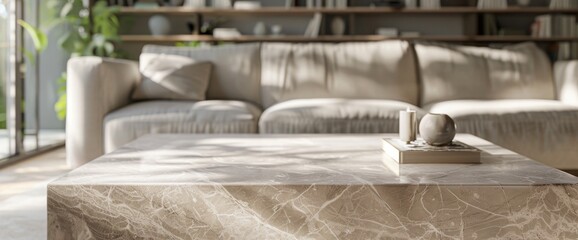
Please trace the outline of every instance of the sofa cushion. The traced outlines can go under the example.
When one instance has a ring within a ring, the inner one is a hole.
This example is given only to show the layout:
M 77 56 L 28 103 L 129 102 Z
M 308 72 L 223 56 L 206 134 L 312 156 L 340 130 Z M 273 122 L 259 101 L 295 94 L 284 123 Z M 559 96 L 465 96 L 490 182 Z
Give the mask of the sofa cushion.
M 301 100 L 292 100 L 277 104 L 264 111 L 259 123 L 260 133 L 390 133 L 397 132 L 399 127 L 398 116 L 400 110 L 404 110 L 408 107 L 418 110 L 419 115 L 423 112 L 413 105 L 408 103 L 390 100 L 360 100 L 338 99 L 303 99 Z
M 416 44 L 415 48 L 418 58 L 421 83 L 421 104 L 425 105 L 436 102 L 464 99 L 481 99 L 485 100 L 504 99 L 554 99 L 555 92 L 551 64 L 547 56 L 534 43 L 525 43 L 506 47 L 502 49 L 495 49 L 479 47 L 457 46 L 438 44 Z
M 143 135 L 157 133 L 234 133 L 257 133 L 257 125 L 261 110 L 250 103 L 238 101 L 227 101 L 210 100 L 201 102 L 185 101 L 151 101 L 136 103 L 120 109 L 111 113 L 106 116 L 104 129 L 105 133 L 105 151 L 109 152 Z
M 418 92 L 414 55 L 409 43 L 402 41 L 385 41 L 379 42 L 328 44 L 318 43 L 302 44 L 280 43 L 263 43 L 261 52 L 262 64 L 262 105 L 266 108 L 280 102 L 295 99 L 318 98 L 378 99 L 395 100 L 417 104 Z
M 208 87 L 212 64 L 209 62 L 198 62 L 190 58 L 176 55 L 154 54 L 143 53 L 140 57 L 140 71 L 142 76 L 142 80 L 133 93 L 132 98 L 137 100 L 152 99 L 187 100 L 193 100 L 198 101 L 205 100 L 205 93 Z
M 260 67 L 260 44 L 254 43 L 248 44 L 240 44 L 197 48 L 164 46 L 148 45 L 143 48 L 142 53 L 150 53 L 179 55 L 189 57 L 197 61 L 207 61 L 213 63 L 212 73 L 206 95 L 206 98 L 210 100 L 237 100 L 246 101 L 258 105 L 260 104 L 260 76 L 261 72 Z
M 458 132 L 469 133 L 476 135 L 501 146 L 557 168 L 567 169 L 575 167 L 578 160 L 578 125 L 578 107 L 566 105 L 558 101 L 548 100 L 456 100 L 427 105 L 423 109 L 438 113 L 445 113 L 453 117 L 456 122 Z

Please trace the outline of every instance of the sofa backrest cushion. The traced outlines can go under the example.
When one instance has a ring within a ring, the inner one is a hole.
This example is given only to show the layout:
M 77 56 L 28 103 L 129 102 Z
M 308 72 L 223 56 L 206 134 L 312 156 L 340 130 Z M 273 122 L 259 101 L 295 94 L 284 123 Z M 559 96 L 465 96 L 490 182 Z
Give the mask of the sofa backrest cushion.
M 483 100 L 500 99 L 554 99 L 554 85 L 551 64 L 545 53 L 532 43 L 524 43 L 505 47 L 501 49 L 494 49 L 482 47 L 456 46 L 441 44 L 416 44 L 415 49 L 418 59 L 421 84 L 421 105 L 423 105 L 450 100 L 469 99 L 479 99 Z
M 260 49 L 260 44 L 254 43 L 249 44 L 242 44 L 195 48 L 183 47 L 148 45 L 143 48 L 143 53 L 151 53 L 177 55 L 189 57 L 197 61 L 207 61 L 213 64 L 211 77 L 206 95 L 207 100 L 237 100 L 246 101 L 258 105 L 260 104 L 260 76 L 261 72 Z
M 380 42 L 329 44 L 317 43 L 301 44 L 279 43 L 263 43 L 261 55 L 262 67 L 262 105 L 266 108 L 280 102 L 294 99 L 315 98 L 383 99 L 399 100 L 413 104 L 417 104 L 418 90 L 414 54 L 408 42 L 401 41 L 384 41 Z

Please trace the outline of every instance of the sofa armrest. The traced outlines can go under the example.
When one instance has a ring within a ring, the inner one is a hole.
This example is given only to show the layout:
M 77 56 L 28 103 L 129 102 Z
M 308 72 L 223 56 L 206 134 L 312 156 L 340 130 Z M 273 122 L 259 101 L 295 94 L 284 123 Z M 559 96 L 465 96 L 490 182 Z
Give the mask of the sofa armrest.
M 67 68 L 67 113 L 66 126 L 67 132 L 66 137 L 67 161 L 69 166 L 75 168 L 104 154 L 103 120 L 108 113 L 126 105 L 130 102 L 131 92 L 140 79 L 140 75 L 137 63 L 132 61 L 94 57 L 77 57 L 69 60 Z
M 573 61 L 560 61 L 555 63 L 554 70 L 554 75 L 557 89 L 557 93 L 558 99 L 564 103 L 572 105 L 578 106 L 578 59 Z

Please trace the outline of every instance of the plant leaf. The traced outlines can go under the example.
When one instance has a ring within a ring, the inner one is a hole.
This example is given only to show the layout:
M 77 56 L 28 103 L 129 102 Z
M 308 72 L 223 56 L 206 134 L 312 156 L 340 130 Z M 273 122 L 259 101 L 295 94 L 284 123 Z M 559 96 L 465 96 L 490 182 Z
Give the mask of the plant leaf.
M 48 44 L 48 40 L 46 34 L 39 29 L 34 27 L 25 21 L 20 19 L 18 19 L 18 24 L 24 28 L 27 32 L 33 41 L 36 51 L 41 52 L 45 50 Z
M 67 107 L 67 97 L 66 93 L 61 95 L 60 96 L 57 102 L 55 103 L 54 108 L 58 118 L 62 120 L 63 120 L 66 118 L 67 112 L 66 105 Z
M 62 8 L 60 12 L 60 16 L 63 17 L 69 16 L 71 14 L 73 7 L 73 2 L 70 1 L 66 3 L 62 6 Z

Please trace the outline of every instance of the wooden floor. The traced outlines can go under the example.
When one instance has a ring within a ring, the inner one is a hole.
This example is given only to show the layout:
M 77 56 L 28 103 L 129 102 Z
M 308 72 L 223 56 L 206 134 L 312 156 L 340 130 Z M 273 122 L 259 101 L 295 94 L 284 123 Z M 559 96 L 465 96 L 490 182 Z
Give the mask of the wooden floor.
M 66 173 L 69 169 L 66 163 L 66 159 L 65 148 L 60 148 L 53 151 L 16 163 L 0 169 L 0 201 L 4 200 L 13 196 L 26 192 L 42 183 Z

